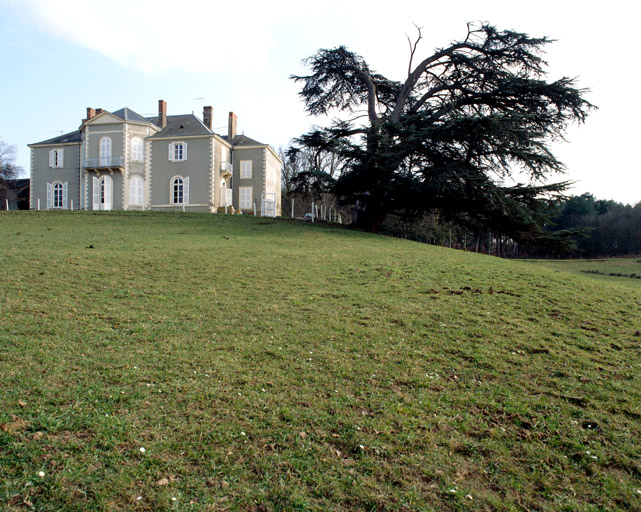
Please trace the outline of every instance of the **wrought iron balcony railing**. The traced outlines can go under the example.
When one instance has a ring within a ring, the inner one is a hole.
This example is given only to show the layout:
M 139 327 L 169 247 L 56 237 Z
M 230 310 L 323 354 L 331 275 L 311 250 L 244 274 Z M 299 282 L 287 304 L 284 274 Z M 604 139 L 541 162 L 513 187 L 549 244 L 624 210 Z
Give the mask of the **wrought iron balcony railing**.
M 84 159 L 84 167 L 90 167 L 94 168 L 105 167 L 124 167 L 124 157 L 120 156 L 118 157 L 92 157 Z

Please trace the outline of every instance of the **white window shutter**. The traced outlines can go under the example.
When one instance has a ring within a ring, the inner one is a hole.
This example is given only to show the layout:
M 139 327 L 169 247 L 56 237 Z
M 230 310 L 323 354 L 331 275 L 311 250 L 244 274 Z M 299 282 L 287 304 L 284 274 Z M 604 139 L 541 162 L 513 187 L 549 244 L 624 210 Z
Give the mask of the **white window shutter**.
M 64 167 L 64 149 L 60 149 L 59 151 L 58 149 L 58 157 L 59 155 L 58 162 L 58 167 Z
M 49 152 L 49 167 L 54 167 L 55 162 L 54 157 L 54 151 L 56 150 L 51 149 Z
M 63 185 L 63 190 L 62 207 L 66 209 L 67 207 L 68 209 L 68 182 L 64 182 Z
M 189 187 L 190 179 L 191 178 L 187 177 L 183 179 L 183 203 L 185 204 L 189 204 Z
M 46 208 L 49 209 L 52 207 L 52 185 L 51 183 L 47 183 L 46 203 Z
M 169 161 L 173 161 L 174 154 L 173 153 L 174 150 L 173 143 L 169 143 L 168 148 L 168 157 Z
M 188 145 L 186 141 L 183 145 L 183 160 L 187 160 L 187 149 Z
M 104 177 L 105 193 L 105 207 L 104 205 L 105 210 L 112 210 L 112 179 L 109 175 Z
M 97 177 L 93 177 L 93 210 L 99 210 L 100 208 L 100 183 L 98 178 Z

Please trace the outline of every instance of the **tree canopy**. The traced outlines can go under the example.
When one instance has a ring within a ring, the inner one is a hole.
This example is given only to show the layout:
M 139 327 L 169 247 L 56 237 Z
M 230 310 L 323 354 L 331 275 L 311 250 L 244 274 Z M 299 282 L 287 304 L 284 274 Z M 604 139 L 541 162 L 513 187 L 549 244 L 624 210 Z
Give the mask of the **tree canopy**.
M 0 139 L 0 202 L 5 200 L 7 191 L 7 181 L 18 177 L 22 170 L 23 169 L 15 164 L 16 152 L 16 147 L 7 143 Z
M 337 177 L 323 180 L 342 203 L 356 205 L 360 227 L 376 232 L 386 214 L 416 215 L 433 210 L 461 224 L 489 228 L 522 241 L 545 243 L 561 237 L 544 229 L 553 199 L 567 189 L 569 182 L 547 183 L 549 176 L 563 171 L 563 164 L 550 152 L 550 142 L 563 139 L 568 124 L 583 121 L 593 107 L 584 97 L 585 91 L 576 87 L 573 79 L 565 78 L 550 82 L 546 81 L 546 62 L 542 59 L 543 50 L 550 40 L 512 31 L 501 31 L 488 24 L 468 25 L 467 36 L 419 61 L 417 57 L 422 32 L 411 42 L 407 76 L 401 81 L 391 80 L 372 70 L 361 56 L 343 46 L 321 50 L 304 61 L 311 71 L 308 75 L 291 77 L 302 85 L 301 96 L 308 114 L 341 116 L 326 127 L 315 129 L 297 139 L 297 144 L 307 149 L 336 152 L 344 159 L 343 172 Z M 526 183 L 504 184 L 526 174 Z

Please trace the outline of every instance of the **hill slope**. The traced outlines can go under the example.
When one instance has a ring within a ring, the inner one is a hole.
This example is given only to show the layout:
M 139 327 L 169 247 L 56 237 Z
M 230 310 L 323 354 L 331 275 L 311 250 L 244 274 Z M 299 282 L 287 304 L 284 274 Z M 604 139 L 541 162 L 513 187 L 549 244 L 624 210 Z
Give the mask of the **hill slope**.
M 452 510 L 608 510 L 641 508 L 641 334 L 641 295 L 637 291 L 531 265 L 323 226 L 221 215 L 9 212 L 0 216 L 0 503 L 12 510 Z

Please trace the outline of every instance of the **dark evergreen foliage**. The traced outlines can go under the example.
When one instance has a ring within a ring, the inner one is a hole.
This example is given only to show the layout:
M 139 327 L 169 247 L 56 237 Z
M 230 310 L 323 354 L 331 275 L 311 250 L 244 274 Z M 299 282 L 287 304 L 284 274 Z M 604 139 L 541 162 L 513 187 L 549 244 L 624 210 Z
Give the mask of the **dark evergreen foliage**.
M 363 58 L 344 47 L 320 50 L 306 61 L 311 71 L 309 75 L 291 77 L 302 84 L 301 96 L 311 115 L 338 113 L 352 118 L 336 121 L 329 127 L 315 129 L 298 139 L 299 146 L 314 151 L 330 151 L 339 154 L 345 161 L 342 174 L 324 180 L 315 173 L 315 182 L 336 196 L 341 203 L 355 206 L 358 225 L 377 232 L 386 215 L 415 216 L 435 210 L 444 218 L 472 227 L 479 226 L 527 243 L 561 243 L 568 238 L 545 230 L 551 203 L 567 189 L 567 182 L 549 184 L 545 180 L 564 167 L 549 150 L 549 142 L 563 138 L 567 125 L 572 122 L 583 122 L 592 106 L 582 97 L 586 91 L 576 88 L 573 79 L 565 78 L 552 82 L 546 82 L 542 50 L 549 40 L 511 31 L 502 31 L 486 24 L 475 27 L 470 25 L 464 39 L 434 53 L 417 64 L 413 62 L 421 35 L 412 45 L 407 77 L 403 82 L 393 81 L 371 70 Z M 507 186 L 503 182 L 516 179 L 520 171 L 527 174 L 527 183 Z

